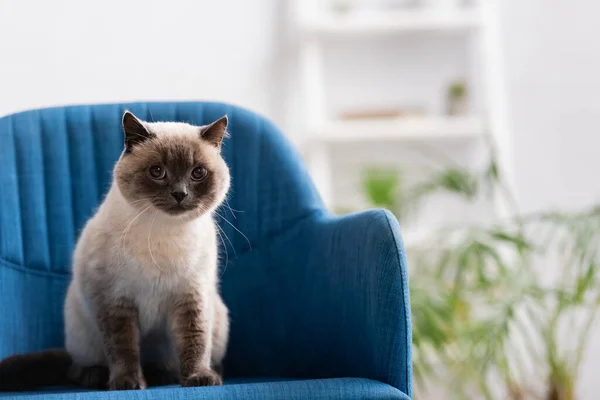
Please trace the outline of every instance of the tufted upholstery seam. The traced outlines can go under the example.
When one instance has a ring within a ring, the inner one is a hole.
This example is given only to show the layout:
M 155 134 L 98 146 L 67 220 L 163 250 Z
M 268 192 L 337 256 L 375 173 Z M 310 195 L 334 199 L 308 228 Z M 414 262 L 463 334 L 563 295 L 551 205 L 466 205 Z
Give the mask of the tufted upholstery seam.
M 39 125 L 41 148 L 42 146 L 41 157 L 42 170 L 41 176 L 43 189 L 42 192 L 44 208 L 43 209 L 45 226 L 45 230 L 46 256 L 46 270 L 52 270 L 52 261 L 49 237 L 50 233 L 49 216 L 48 191 L 46 161 L 47 160 L 45 143 L 44 124 L 42 118 L 38 117 Z
M 14 211 L 15 215 L 15 228 L 18 232 L 9 232 L 5 223 L 0 228 L 2 235 L 3 244 L 0 250 L 13 257 L 19 262 L 23 262 L 23 244 L 21 236 L 21 226 L 20 222 L 21 216 L 21 210 L 19 209 Z M 4 188 L 6 197 L 10 197 L 10 200 L 15 200 L 18 202 L 19 197 L 18 184 L 15 180 L 14 186 L 9 180 L 9 188 Z M 7 140 L 12 140 L 13 152 L 16 148 L 15 137 L 14 118 L 8 117 L 6 120 L 8 125 Z M 10 163 L 14 170 L 8 172 L 14 172 L 16 178 L 18 177 L 17 162 L 14 152 Z M 9 244 L 13 244 L 11 238 L 15 238 L 13 237 L 18 236 L 14 242 L 15 247 L 19 247 L 13 252 L 6 246 Z M 10 179 L 10 175 L 3 175 L 6 179 Z
M 18 200 L 19 205 L 18 216 L 20 228 L 20 250 L 21 252 L 20 257 L 20 261 L 25 264 L 25 238 L 24 231 L 23 216 L 21 210 L 23 209 L 22 204 L 21 197 L 21 188 L 20 186 L 23 180 L 19 178 L 15 186 L 16 195 Z M 19 175 L 19 154 L 16 135 L 14 127 L 14 119 L 11 125 L 11 133 L 13 140 L 13 148 L 15 155 L 14 159 L 15 165 L 15 172 L 18 179 Z
M 62 273 L 55 272 L 48 270 L 42 270 L 27 268 L 23 266 L 9 261 L 3 258 L 0 258 L 0 266 L 4 266 L 23 273 L 28 274 L 45 277 L 57 278 L 62 279 L 71 279 L 71 274 L 66 272 Z
M 90 145 L 92 149 L 92 153 L 94 157 L 94 174 L 96 181 L 96 185 L 99 185 L 102 180 L 100 174 L 100 169 L 102 165 L 101 158 L 102 154 L 98 150 L 99 147 L 95 141 L 103 139 L 98 135 L 98 131 L 96 128 L 94 114 L 94 107 L 90 107 L 90 110 L 88 115 L 90 130 L 92 134 Z M 103 190 L 96 190 L 96 199 L 99 204 L 102 200 L 104 188 L 102 188 Z
M 184 122 L 189 123 L 189 121 L 185 120 L 187 121 L 182 120 L 181 116 L 180 115 L 180 110 L 178 106 L 175 106 L 175 114 L 173 120 L 176 121 Z
M 102 195 L 98 189 L 99 182 L 98 175 L 98 163 L 97 161 L 100 154 L 97 150 L 95 141 L 96 141 L 98 136 L 93 123 L 92 116 L 94 107 L 90 106 L 86 107 L 86 114 L 88 131 L 87 133 L 90 137 L 88 143 L 88 145 L 92 159 L 95 161 L 91 163 L 91 176 L 95 181 L 91 187 L 95 189 L 95 197 L 97 204 L 100 200 Z
M 70 210 L 71 216 L 72 230 L 74 238 L 78 237 L 78 233 L 76 227 L 75 209 L 74 205 L 76 200 L 75 197 L 72 172 L 73 168 L 71 153 L 71 149 L 70 142 L 72 134 L 70 129 L 70 125 L 68 121 L 67 108 L 63 108 L 62 111 L 64 119 L 66 138 L 65 145 L 66 143 L 66 151 L 68 162 L 68 168 L 66 172 L 66 177 L 69 182 L 71 205 Z

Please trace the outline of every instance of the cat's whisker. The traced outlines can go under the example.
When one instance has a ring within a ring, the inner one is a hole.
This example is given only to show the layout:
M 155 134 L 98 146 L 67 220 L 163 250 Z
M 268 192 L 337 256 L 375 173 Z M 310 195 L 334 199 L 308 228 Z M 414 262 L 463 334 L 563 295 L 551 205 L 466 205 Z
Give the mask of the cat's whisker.
M 235 220 L 236 219 L 237 219 L 236 215 L 234 214 L 233 210 L 230 206 L 227 200 L 228 199 L 224 199 L 224 203 L 229 209 L 231 213 Z
M 218 229 L 219 230 L 220 230 L 230 244 L 233 250 L 235 258 L 238 258 L 237 253 L 234 246 L 232 242 L 226 234 L 224 230 L 217 224 L 215 224 Z
M 120 237 L 121 244 L 124 248 L 125 246 L 126 238 L 129 231 L 132 225 L 138 217 L 142 215 L 143 213 L 149 209 L 151 205 L 149 205 L 144 209 L 131 220 L 121 234 L 121 239 Z M 119 263 L 119 268 L 118 266 L 119 271 L 120 271 L 122 267 L 122 263 Z
M 125 242 L 126 237 L 132 225 L 143 213 L 149 209 L 152 205 L 150 204 L 140 212 L 128 223 L 126 227 L 123 231 L 121 235 L 121 243 L 124 244 Z
M 134 222 L 146 211 L 152 206 L 150 205 L 146 207 L 132 218 L 127 224 L 121 235 L 122 242 L 124 242 L 129 231 Z M 137 211 L 141 210 L 143 206 L 142 207 L 141 206 Z
M 229 258 L 226 244 L 223 239 L 223 235 L 224 235 L 226 239 L 230 244 L 234 253 L 235 258 L 237 259 L 237 253 L 233 244 L 224 230 L 220 227 L 218 223 L 215 223 L 215 227 L 217 228 L 217 231 L 216 231 L 220 238 L 226 253 L 226 264 L 225 268 L 226 268 Z M 198 215 L 201 216 L 205 213 L 207 213 L 209 210 L 203 207 L 199 207 L 197 210 Z
M 227 199 L 225 197 L 223 205 L 225 205 L 230 211 L 232 215 L 236 220 L 237 218 L 238 217 L 234 214 L 237 213 L 243 213 L 246 211 L 237 210 L 232 208 L 229 204 Z M 214 201 L 216 200 L 214 197 L 210 196 L 205 196 L 210 200 Z
M 226 265 L 229 261 L 228 254 L 227 246 L 226 248 L 226 243 L 225 243 L 223 238 L 219 230 L 217 230 L 216 233 L 218 234 L 220 241 L 223 246 L 223 250 L 224 249 L 226 254 L 225 255 L 226 260 L 225 263 Z
M 224 200 L 227 206 L 230 210 L 232 213 L 233 214 L 234 212 L 239 213 L 243 213 L 246 211 L 240 210 L 239 210 L 231 208 L 229 204 L 227 199 Z
M 155 196 L 151 196 L 153 197 L 149 197 L 135 200 L 131 201 L 128 202 L 131 204 L 133 204 L 138 202 L 150 200 L 153 200 L 157 197 Z
M 221 218 L 231 226 L 239 233 L 244 237 L 247 242 L 249 246 L 250 250 L 252 250 L 252 248 L 251 243 L 247 236 L 236 227 L 228 220 L 223 216 L 216 211 L 214 211 L 215 214 Z
M 158 269 L 162 271 L 163 272 L 165 272 L 158 264 L 155 259 L 152 252 L 151 247 L 150 240 L 152 228 L 155 220 L 158 213 L 158 209 L 154 214 L 153 218 L 150 225 L 148 232 L 148 238 L 147 238 L 149 254 L 150 254 L 152 260 Z
M 217 224 L 217 230 L 216 232 L 218 235 L 222 244 L 226 254 L 225 255 L 226 258 L 224 267 L 221 273 L 221 277 L 223 276 L 227 268 L 229 260 L 227 247 L 220 232 L 220 228 Z M 237 259 L 237 254 L 236 257 Z

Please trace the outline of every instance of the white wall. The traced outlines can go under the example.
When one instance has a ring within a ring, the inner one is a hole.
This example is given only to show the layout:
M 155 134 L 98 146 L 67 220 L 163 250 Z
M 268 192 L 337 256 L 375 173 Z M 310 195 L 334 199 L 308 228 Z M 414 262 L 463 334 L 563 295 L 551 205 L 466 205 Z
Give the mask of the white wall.
M 600 136 L 597 132 L 600 118 L 600 48 L 597 40 L 600 35 L 600 26 L 596 18 L 600 13 L 600 2 L 592 0 L 510 0 L 505 2 L 502 18 L 504 29 L 508 81 L 515 148 L 515 157 L 519 194 L 523 207 L 530 210 L 541 207 L 579 207 L 600 200 L 600 183 L 597 178 L 600 167 Z
M 118 0 L 89 1 L 69 0 L 40 1 L 22 0 L 2 0 L 0 4 L 0 115 L 35 107 L 79 103 L 144 100 L 195 99 L 222 100 L 243 105 L 268 114 L 273 106 L 272 81 L 277 75 L 273 61 L 277 37 L 274 23 L 278 0 L 224 0 L 214 1 L 180 0 L 171 1 L 153 0 L 122 1 Z

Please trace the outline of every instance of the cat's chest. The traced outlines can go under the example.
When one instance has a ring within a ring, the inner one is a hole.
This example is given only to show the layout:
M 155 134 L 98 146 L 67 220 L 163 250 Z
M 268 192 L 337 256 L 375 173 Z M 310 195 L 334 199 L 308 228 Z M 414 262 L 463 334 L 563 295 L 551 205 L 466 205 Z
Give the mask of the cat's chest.
M 139 310 L 140 324 L 143 332 L 163 324 L 169 313 L 169 308 L 175 297 L 193 288 L 199 289 L 203 286 L 211 283 L 217 263 L 216 242 L 211 241 L 210 232 L 205 229 L 191 230 L 183 233 L 161 231 L 155 235 L 149 235 L 142 228 L 130 233 L 127 241 L 122 243 L 122 259 L 125 266 L 120 277 L 119 290 L 134 298 Z
M 196 265 L 178 270 L 168 270 L 163 266 L 161 270 L 154 267 L 131 265 L 119 276 L 119 280 L 114 287 L 116 294 L 125 296 L 134 300 L 138 308 L 140 325 L 142 332 L 147 332 L 164 324 L 168 317 L 172 313 L 172 309 L 179 296 L 192 291 L 203 291 L 204 286 L 211 283 L 211 273 L 200 265 Z
M 130 232 L 121 244 L 124 258 L 135 267 L 152 268 L 160 271 L 175 270 L 181 271 L 185 269 L 200 267 L 201 268 L 212 263 L 212 258 L 216 258 L 216 242 L 212 236 L 212 227 L 192 227 L 184 231 L 169 231 L 157 229 L 153 232 L 142 226 Z

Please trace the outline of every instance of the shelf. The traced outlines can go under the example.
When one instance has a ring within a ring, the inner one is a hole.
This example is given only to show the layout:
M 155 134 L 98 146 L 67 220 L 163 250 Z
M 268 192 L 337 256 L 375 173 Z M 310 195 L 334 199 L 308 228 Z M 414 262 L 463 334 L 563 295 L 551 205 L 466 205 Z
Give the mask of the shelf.
M 430 118 L 426 117 L 418 118 L 409 118 L 363 119 L 358 120 L 338 121 L 329 122 L 318 128 L 311 134 L 310 141 L 333 143 L 402 140 L 424 140 L 454 138 L 463 138 L 480 137 L 484 134 L 483 122 L 477 117 L 444 117 Z
M 332 12 L 327 12 L 317 15 L 305 17 L 300 26 L 309 34 L 342 35 L 355 34 L 359 35 L 372 34 L 389 34 L 405 32 L 432 31 L 466 31 L 480 27 L 481 22 L 478 9 L 437 10 L 418 9 L 412 10 L 362 11 L 352 11 L 342 14 L 336 14 Z

